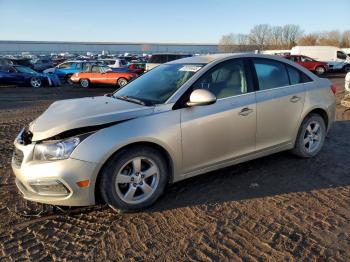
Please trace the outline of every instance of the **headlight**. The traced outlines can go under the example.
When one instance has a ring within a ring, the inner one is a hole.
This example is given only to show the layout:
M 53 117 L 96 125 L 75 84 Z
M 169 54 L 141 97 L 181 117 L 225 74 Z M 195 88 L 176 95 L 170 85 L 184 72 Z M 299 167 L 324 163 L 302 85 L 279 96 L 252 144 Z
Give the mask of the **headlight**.
M 34 148 L 33 160 L 46 161 L 58 160 L 67 159 L 73 151 L 81 141 L 82 140 L 78 137 L 73 137 L 68 139 L 56 142 L 51 143 L 47 142 L 39 143 L 41 144 L 36 144 Z

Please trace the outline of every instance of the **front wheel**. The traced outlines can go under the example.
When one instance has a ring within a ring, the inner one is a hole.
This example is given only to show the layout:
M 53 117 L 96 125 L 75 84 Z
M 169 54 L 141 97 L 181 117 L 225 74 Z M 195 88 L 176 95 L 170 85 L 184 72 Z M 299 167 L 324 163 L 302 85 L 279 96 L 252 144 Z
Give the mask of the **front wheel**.
M 32 88 L 33 87 L 36 88 L 41 87 L 42 83 L 42 80 L 40 78 L 36 77 L 32 77 L 30 80 L 30 84 Z
M 126 211 L 141 210 L 153 204 L 163 192 L 168 180 L 168 169 L 164 157 L 156 150 L 150 147 L 142 146 L 127 148 L 129 149 L 121 151 L 114 155 L 107 163 L 101 175 L 102 176 L 99 185 L 99 189 L 103 199 L 108 205 L 114 209 L 120 209 Z
M 322 148 L 326 135 L 326 128 L 324 119 L 320 115 L 316 114 L 311 114 L 306 117 L 300 127 L 296 141 L 295 146 L 292 152 L 296 155 L 303 158 L 309 158 L 314 156 L 318 154 Z
M 119 78 L 117 82 L 117 83 L 119 86 L 120 87 L 124 87 L 128 82 L 128 80 L 124 78 Z

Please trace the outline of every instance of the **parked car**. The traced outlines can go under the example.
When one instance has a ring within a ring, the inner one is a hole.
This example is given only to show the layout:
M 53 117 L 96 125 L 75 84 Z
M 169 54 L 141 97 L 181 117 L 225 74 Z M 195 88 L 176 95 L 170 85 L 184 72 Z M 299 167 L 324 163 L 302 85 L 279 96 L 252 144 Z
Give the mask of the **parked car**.
M 45 58 L 41 58 L 39 59 L 35 59 L 31 60 L 32 68 L 36 71 L 40 71 L 40 72 L 52 67 L 53 67 L 53 63 L 52 63 L 51 59 Z
M 217 169 L 289 149 L 298 156 L 305 158 L 313 157 L 319 153 L 335 117 L 335 88 L 328 79 L 321 79 L 303 67 L 283 58 L 252 54 L 222 54 L 185 58 L 161 65 L 146 73 L 111 95 L 67 100 L 55 102 L 40 116 L 20 132 L 16 139 L 12 165 L 16 178 L 16 184 L 26 199 L 56 205 L 82 206 L 95 204 L 99 195 L 110 207 L 126 210 L 138 210 L 153 204 L 168 184 Z
M 169 62 L 175 60 L 192 56 L 191 54 L 177 54 L 169 53 L 165 53 L 163 54 L 154 54 L 151 56 L 146 64 L 146 68 L 145 71 L 148 71 L 152 69 L 161 64 Z
M 94 64 L 97 64 L 102 62 L 94 61 L 68 61 L 63 63 L 62 63 L 55 67 L 44 70 L 44 73 L 48 73 L 55 74 L 60 78 L 65 80 L 68 83 L 72 84 L 71 80 L 70 80 L 72 75 L 79 72 L 84 72 L 82 71 L 88 70 L 88 67 Z
M 344 51 L 339 48 L 332 46 L 296 46 L 291 49 L 291 55 L 302 55 L 310 57 L 318 61 L 326 62 L 328 65 L 330 70 L 342 70 L 345 72 L 350 72 L 350 57 Z
M 92 65 L 85 72 L 76 73 L 72 75 L 71 80 L 74 83 L 79 83 L 82 87 L 86 88 L 93 84 L 103 84 L 116 85 L 122 87 L 129 83 L 131 81 L 137 78 L 137 74 L 129 72 L 114 72 L 107 66 Z
M 8 58 L 0 57 L 0 66 L 7 65 L 13 65 L 13 64 L 12 60 Z
M 134 72 L 139 75 L 142 75 L 145 71 L 145 63 L 132 63 L 127 67 Z
M 116 68 L 127 67 L 127 63 L 126 60 L 122 59 L 118 59 L 120 58 L 116 59 L 102 59 L 98 60 L 101 61 L 108 66 L 112 68 Z
M 43 86 L 56 86 L 61 85 L 59 81 L 55 76 L 51 76 L 39 73 L 28 67 L 17 65 L 4 65 L 0 67 L 0 84 L 6 84 L 25 85 L 29 85 L 36 88 Z
M 33 64 L 32 66 L 31 59 L 29 58 L 13 58 L 15 59 L 11 59 L 13 64 L 18 65 L 20 65 L 34 69 L 33 68 Z
M 311 71 L 317 74 L 318 75 L 323 75 L 328 71 L 328 67 L 327 63 L 317 61 L 309 57 L 301 55 L 287 55 L 289 56 L 285 56 L 285 58 L 295 62 L 306 68 Z

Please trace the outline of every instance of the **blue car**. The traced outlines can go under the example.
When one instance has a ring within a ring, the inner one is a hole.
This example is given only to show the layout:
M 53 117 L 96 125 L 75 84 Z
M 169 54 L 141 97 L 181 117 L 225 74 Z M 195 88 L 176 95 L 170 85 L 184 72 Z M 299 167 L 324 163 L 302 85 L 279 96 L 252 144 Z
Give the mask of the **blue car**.
M 66 82 L 71 83 L 70 77 L 74 74 L 80 72 L 87 71 L 89 67 L 93 65 L 101 63 L 102 62 L 94 61 L 68 61 L 60 64 L 53 68 L 50 68 L 46 70 L 44 70 L 44 73 L 48 73 L 57 75 L 60 78 L 65 80 Z
M 56 77 L 45 74 L 39 73 L 28 67 L 23 66 L 19 65 L 2 65 L 0 68 L 0 85 L 18 85 L 27 86 L 29 85 L 36 88 L 43 86 L 56 86 L 60 85 L 60 80 Z
M 133 71 L 126 67 L 120 67 L 118 68 L 111 68 L 111 71 L 116 72 L 124 73 L 131 72 Z

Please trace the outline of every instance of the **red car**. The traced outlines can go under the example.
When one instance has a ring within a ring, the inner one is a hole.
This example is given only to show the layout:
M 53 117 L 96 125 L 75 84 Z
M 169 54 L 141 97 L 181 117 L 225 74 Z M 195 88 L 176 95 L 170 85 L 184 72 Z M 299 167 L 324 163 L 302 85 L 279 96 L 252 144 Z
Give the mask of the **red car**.
M 145 69 L 145 64 L 143 63 L 131 63 L 128 67 L 131 71 L 139 75 L 142 75 L 144 73 Z
M 321 75 L 325 74 L 328 70 L 329 69 L 327 63 L 323 62 L 317 61 L 309 57 L 301 55 L 287 55 L 289 56 L 284 56 L 284 58 L 291 60 L 295 62 L 313 72 L 317 74 L 317 75 Z

